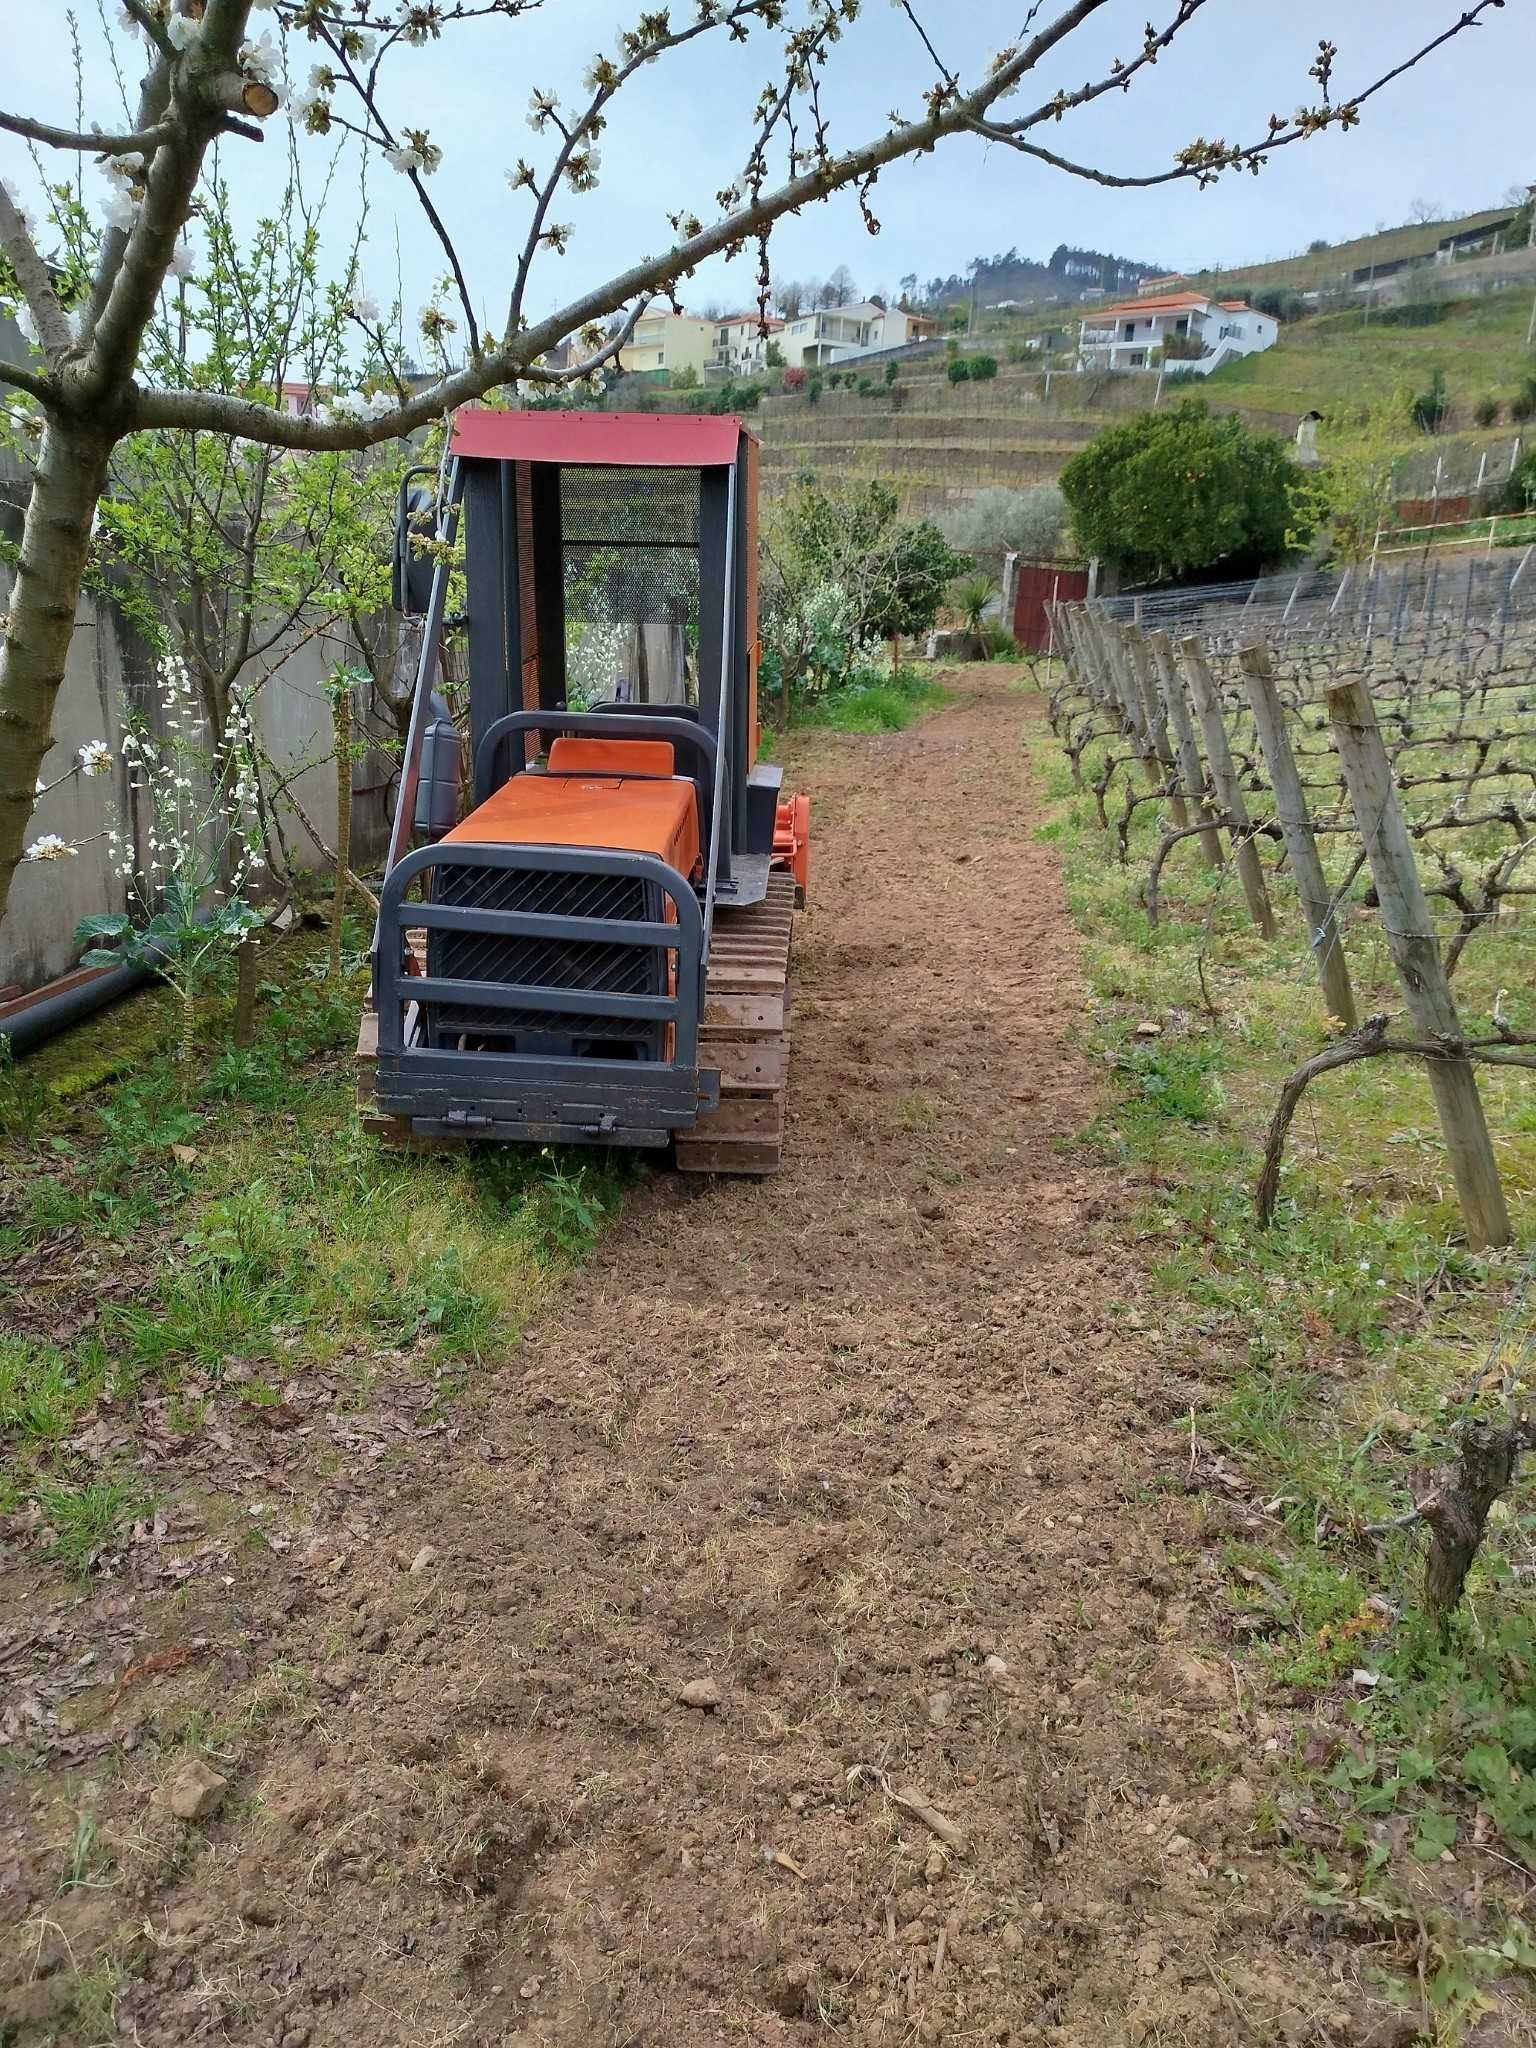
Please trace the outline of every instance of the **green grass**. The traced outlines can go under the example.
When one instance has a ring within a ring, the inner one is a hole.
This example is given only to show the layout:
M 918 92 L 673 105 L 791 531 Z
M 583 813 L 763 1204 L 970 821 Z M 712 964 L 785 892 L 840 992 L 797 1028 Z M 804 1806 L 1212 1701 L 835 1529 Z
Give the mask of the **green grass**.
M 1274 348 L 1230 362 L 1211 372 L 1202 384 L 1212 398 L 1234 399 L 1269 409 L 1298 412 L 1370 405 L 1424 390 L 1435 368 L 1444 369 L 1453 425 L 1471 430 L 1475 401 L 1488 394 L 1507 404 L 1533 367 L 1524 339 L 1530 308 L 1529 292 L 1511 292 L 1446 302 L 1439 320 L 1422 327 L 1392 325 L 1359 309 L 1322 314 L 1285 324 Z M 1417 432 L 1404 407 L 1404 445 L 1434 449 L 1438 442 Z M 1482 438 L 1508 441 L 1518 429 L 1507 425 L 1478 430 Z
M 927 711 L 948 701 L 944 688 L 920 671 L 906 666 L 892 674 L 855 682 L 814 699 L 798 722 L 816 727 L 850 733 L 871 733 L 903 729 Z
M 1536 1547 L 1536 1505 L 1529 1482 L 1498 1507 L 1450 1635 L 1441 1643 L 1419 1617 L 1424 1534 L 1414 1526 L 1364 1533 L 1403 1514 L 1425 1472 L 1446 1456 L 1478 1371 L 1496 1388 L 1536 1313 L 1536 1076 L 1488 1069 L 1479 1078 L 1520 1243 L 1514 1252 L 1480 1257 L 1466 1251 L 1426 1080 L 1414 1063 L 1380 1059 L 1326 1077 L 1309 1092 L 1295 1127 L 1275 1225 L 1258 1227 L 1251 1198 L 1266 1123 L 1282 1078 L 1327 1039 L 1288 881 L 1272 879 L 1280 935 L 1266 944 L 1247 922 L 1234 884 L 1175 854 L 1163 923 L 1150 929 L 1136 894 L 1154 830 L 1148 805 L 1131 837 L 1132 867 L 1121 869 L 1053 741 L 1036 750 L 1051 809 L 1042 833 L 1060 853 L 1071 908 L 1082 930 L 1091 1007 L 1084 1043 L 1109 1076 L 1109 1101 L 1084 1139 L 1139 1189 L 1131 1230 L 1145 1246 L 1173 1342 L 1210 1386 L 1194 1429 L 1247 1471 L 1274 1533 L 1227 1543 L 1219 1555 L 1235 1633 L 1309 1728 L 1338 1728 L 1337 1744 L 1310 1766 L 1296 1753 L 1280 1807 L 1305 1804 L 1325 1815 L 1339 1842 L 1311 1875 L 1315 1896 L 1343 1911 L 1379 1915 L 1386 1933 L 1424 1919 L 1431 1996 L 1450 2042 L 1497 1982 L 1536 1967 L 1536 1936 L 1503 1878 L 1508 1866 L 1457 1848 L 1459 1874 L 1426 1896 L 1424 1877 L 1452 1832 L 1518 1864 L 1536 1851 L 1536 1605 L 1528 1569 Z M 1487 1016 L 1499 989 L 1536 1023 L 1526 946 L 1485 934 L 1468 949 L 1453 985 L 1464 1016 Z M 1351 934 L 1351 962 L 1362 1012 L 1402 1007 L 1378 934 Z
M 365 1402 L 381 1371 L 430 1378 L 442 1399 L 506 1357 L 553 1275 L 589 1249 L 619 1202 L 631 1166 L 594 1156 L 515 1148 L 416 1156 L 386 1149 L 359 1127 L 351 1060 L 362 982 L 335 994 L 317 976 L 317 946 L 309 934 L 272 950 L 259 1039 L 251 1050 L 211 1049 L 185 1074 L 161 1052 L 138 1060 L 128 1078 L 79 1093 L 61 1086 L 0 1145 L 0 1252 L 49 1265 L 51 1244 L 62 1241 L 58 1276 L 67 1293 L 82 1261 L 107 1260 L 135 1284 L 107 1293 L 90 1333 L 69 1342 L 26 1335 L 30 1317 L 7 1314 L 7 1282 L 0 1278 L 0 1405 L 5 1507 L 39 1504 L 59 1563 L 85 1571 L 146 1505 L 146 1492 L 129 1471 L 104 1475 L 73 1447 L 73 1435 L 108 1397 L 120 1423 L 145 1399 L 163 1400 L 170 1427 L 195 1428 L 218 1402 L 271 1406 L 292 1374 L 310 1368 L 336 1375 L 345 1398 Z M 96 1073 L 101 1055 L 87 1042 L 50 1047 L 54 1083 L 77 1067 Z M 18 1287 L 18 1310 L 35 1298 L 35 1279 Z

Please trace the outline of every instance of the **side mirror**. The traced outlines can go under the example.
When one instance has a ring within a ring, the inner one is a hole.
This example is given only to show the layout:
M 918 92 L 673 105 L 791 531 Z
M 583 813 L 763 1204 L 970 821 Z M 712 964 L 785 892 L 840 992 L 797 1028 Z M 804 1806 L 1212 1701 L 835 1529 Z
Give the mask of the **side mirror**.
M 430 535 L 435 528 L 435 493 L 420 478 L 436 479 L 436 470 L 425 466 L 409 469 L 402 480 L 397 500 L 392 569 L 391 606 L 397 613 L 420 616 L 428 610 L 435 565 L 431 558 L 417 553 L 415 542 Z

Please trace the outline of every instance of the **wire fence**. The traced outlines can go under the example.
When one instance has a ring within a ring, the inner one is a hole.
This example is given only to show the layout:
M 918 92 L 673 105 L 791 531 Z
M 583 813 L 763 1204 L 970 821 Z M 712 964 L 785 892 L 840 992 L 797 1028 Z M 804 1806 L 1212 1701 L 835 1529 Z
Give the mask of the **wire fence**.
M 1536 978 L 1536 569 L 1524 555 L 1413 563 L 1394 572 L 1299 576 L 1050 607 L 1054 646 L 1066 663 L 1050 712 L 1078 787 L 1092 794 L 1099 820 L 1154 926 L 1165 915 L 1185 858 L 1238 875 L 1248 915 L 1267 940 L 1293 928 L 1345 1037 L 1322 1057 L 1329 1066 L 1400 1050 L 1426 1061 L 1471 1242 L 1507 1243 L 1510 1225 L 1474 1073 L 1475 1064 L 1536 1067 L 1536 1016 L 1524 1017 Z M 1369 932 L 1389 950 L 1415 1036 L 1392 1040 L 1385 1015 L 1361 1020 L 1349 955 Z M 1500 990 L 1486 1019 L 1464 1026 L 1452 990 L 1457 970 L 1472 947 L 1497 947 L 1497 971 L 1517 993 L 1512 1015 Z M 1296 912 L 1283 919 L 1275 904 L 1294 894 Z

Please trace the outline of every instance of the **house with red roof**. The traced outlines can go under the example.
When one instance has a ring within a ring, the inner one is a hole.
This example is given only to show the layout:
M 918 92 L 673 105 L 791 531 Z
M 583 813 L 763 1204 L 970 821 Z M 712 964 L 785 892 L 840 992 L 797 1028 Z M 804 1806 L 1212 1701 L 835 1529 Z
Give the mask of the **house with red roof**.
M 1083 370 L 1144 370 L 1174 367 L 1204 375 L 1224 361 L 1270 348 L 1278 337 L 1278 321 L 1239 300 L 1218 300 L 1196 290 L 1184 289 L 1149 294 L 1092 310 L 1080 321 L 1079 368 Z

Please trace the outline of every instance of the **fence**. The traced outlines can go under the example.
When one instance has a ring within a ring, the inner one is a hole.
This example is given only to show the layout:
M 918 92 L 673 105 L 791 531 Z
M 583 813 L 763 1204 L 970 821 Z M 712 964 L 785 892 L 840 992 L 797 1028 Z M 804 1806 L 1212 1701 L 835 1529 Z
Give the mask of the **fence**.
M 1278 1108 L 1259 1198 L 1262 1215 L 1272 1211 L 1281 1149 L 1296 1099 L 1316 1071 L 1388 1052 L 1408 1052 L 1425 1061 L 1471 1245 L 1507 1244 L 1510 1225 L 1474 1072 L 1477 1063 L 1536 1068 L 1536 1031 L 1516 1030 L 1496 1000 L 1487 1026 L 1464 1027 L 1451 986 L 1469 946 L 1498 946 L 1512 985 L 1528 991 L 1536 968 L 1536 859 L 1536 571 L 1525 577 L 1530 550 L 1513 563 L 1482 558 L 1351 577 L 1319 575 L 1053 607 L 1056 642 L 1067 663 L 1050 711 L 1078 787 L 1092 792 L 1101 825 L 1129 870 L 1132 826 L 1154 805 L 1158 827 L 1139 893 L 1150 921 L 1160 919 L 1171 860 L 1183 848 L 1208 867 L 1236 873 L 1248 916 L 1266 940 L 1282 934 L 1282 908 L 1317 977 L 1325 1010 L 1351 1034 L 1294 1075 Z M 1385 1015 L 1360 1020 L 1348 949 L 1368 928 L 1379 932 L 1391 957 L 1414 1036 L 1393 1039 Z

